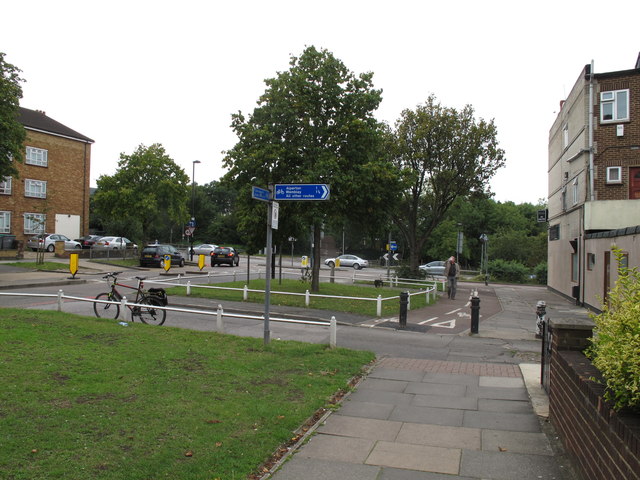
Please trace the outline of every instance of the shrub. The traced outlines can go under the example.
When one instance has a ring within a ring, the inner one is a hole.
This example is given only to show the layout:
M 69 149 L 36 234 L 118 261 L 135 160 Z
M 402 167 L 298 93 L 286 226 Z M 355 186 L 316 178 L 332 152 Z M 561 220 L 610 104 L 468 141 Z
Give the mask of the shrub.
M 518 283 L 522 283 L 526 282 L 529 272 L 527 268 L 521 263 L 514 261 L 507 261 L 498 259 L 489 262 L 489 273 L 492 279 Z
M 548 270 L 547 266 L 547 262 L 540 262 L 534 269 L 534 274 L 536 278 L 537 283 L 544 285 L 546 285 L 547 281 L 547 274 Z
M 615 410 L 628 409 L 640 412 L 640 275 L 636 268 L 630 269 L 623 266 L 623 256 L 621 251 L 614 247 L 613 252 L 618 261 L 618 280 L 608 296 L 608 303 L 604 305 L 602 313 L 598 315 L 591 315 L 596 325 L 591 340 L 592 344 L 586 352 L 596 368 L 601 372 L 607 387 L 604 398 L 613 403 Z

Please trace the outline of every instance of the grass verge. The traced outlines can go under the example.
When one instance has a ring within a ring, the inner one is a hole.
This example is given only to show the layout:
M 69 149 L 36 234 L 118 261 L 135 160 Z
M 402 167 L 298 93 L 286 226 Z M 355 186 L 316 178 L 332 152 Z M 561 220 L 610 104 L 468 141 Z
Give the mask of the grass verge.
M 69 271 L 69 263 L 46 261 L 42 263 L 32 262 L 19 262 L 5 263 L 5 265 L 27 269 L 34 270 L 59 271 Z
M 374 301 L 379 295 L 383 298 L 398 296 L 405 288 L 374 288 L 370 286 L 335 283 L 320 283 L 320 295 L 337 296 L 345 296 L 351 298 L 333 298 L 311 297 L 309 308 L 362 314 L 372 316 L 376 316 L 378 304 Z M 282 283 L 271 282 L 271 305 L 305 307 L 305 297 L 281 294 L 273 292 L 287 292 L 303 294 L 310 288 L 310 284 L 296 280 L 282 280 Z M 192 297 L 232 301 L 243 301 L 243 291 L 224 290 L 212 288 L 200 288 L 192 285 L 191 292 Z M 382 316 L 388 316 L 397 315 L 399 308 L 399 299 L 393 299 L 382 302 Z M 428 305 L 425 294 L 412 296 L 410 304 L 411 309 L 421 308 Z M 253 303 L 264 303 L 264 293 L 249 292 L 247 301 Z M 186 296 L 186 287 L 172 287 L 166 289 L 168 295 Z M 216 284 L 216 286 L 237 288 L 242 289 L 247 282 L 241 281 Z M 265 280 L 251 280 L 249 288 L 256 290 L 265 290 Z M 370 300 L 359 300 L 354 297 L 372 299 Z M 435 302 L 432 297 L 431 303 Z
M 217 479 L 243 479 L 251 477 L 279 446 L 291 440 L 294 431 L 320 408 L 329 404 L 329 399 L 375 358 L 373 353 L 288 341 L 275 341 L 267 347 L 258 339 L 139 324 L 120 326 L 117 322 L 50 311 L 0 309 L 0 479 L 77 479 L 144 480 L 162 478 Z

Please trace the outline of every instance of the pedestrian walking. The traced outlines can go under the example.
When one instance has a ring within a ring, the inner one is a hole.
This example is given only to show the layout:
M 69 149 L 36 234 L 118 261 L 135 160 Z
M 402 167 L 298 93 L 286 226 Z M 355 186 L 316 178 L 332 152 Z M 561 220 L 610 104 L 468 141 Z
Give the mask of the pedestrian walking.
M 460 274 L 460 267 L 458 263 L 456 263 L 456 259 L 452 256 L 447 260 L 444 273 L 447 279 L 447 294 L 449 299 L 455 299 L 456 292 L 457 288 L 457 280 Z

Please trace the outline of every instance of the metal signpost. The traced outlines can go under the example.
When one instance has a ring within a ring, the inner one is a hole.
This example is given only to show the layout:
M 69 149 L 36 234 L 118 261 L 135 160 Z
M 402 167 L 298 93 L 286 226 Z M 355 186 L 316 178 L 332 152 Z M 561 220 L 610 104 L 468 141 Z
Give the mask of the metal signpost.
M 252 198 L 261 201 L 267 202 L 268 206 L 267 219 L 267 227 L 266 250 L 268 256 L 266 263 L 265 301 L 264 310 L 264 344 L 268 345 L 270 341 L 269 316 L 270 304 L 271 273 L 272 267 L 271 257 L 272 253 L 272 230 L 278 228 L 279 210 L 277 201 L 282 200 L 292 200 L 296 201 L 305 200 L 329 200 L 329 186 L 324 184 L 277 184 L 274 191 L 273 186 L 270 185 L 268 190 L 256 186 L 252 186 Z

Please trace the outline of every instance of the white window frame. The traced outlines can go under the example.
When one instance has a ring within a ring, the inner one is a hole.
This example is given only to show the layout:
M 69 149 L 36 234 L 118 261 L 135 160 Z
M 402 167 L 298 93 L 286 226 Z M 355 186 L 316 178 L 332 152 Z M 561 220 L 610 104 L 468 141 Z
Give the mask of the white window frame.
M 563 128 L 562 129 L 562 145 L 563 149 L 566 149 L 569 145 L 569 135 L 568 124 L 564 124 Z
M 606 184 L 622 184 L 622 167 L 618 166 L 613 166 L 611 167 L 607 167 L 606 172 Z
M 573 205 L 577 204 L 579 199 L 578 184 L 578 177 L 575 177 L 572 183 L 572 195 Z
M 33 213 L 24 213 L 24 234 L 39 234 L 45 232 L 46 216 L 45 214 Z
M 47 182 L 45 181 L 30 179 L 25 179 L 25 197 L 42 198 L 47 198 Z
M 0 194 L 7 195 L 11 195 L 12 193 L 12 177 L 5 177 L 3 181 L 0 181 Z
M 624 121 L 629 121 L 630 96 L 630 92 L 628 88 L 623 90 L 605 91 L 600 93 L 600 119 L 601 123 L 612 123 Z M 611 114 L 612 118 L 605 119 L 605 106 L 611 106 Z M 623 94 L 626 98 L 621 98 Z
M 10 233 L 11 225 L 11 212 L 7 211 L 0 211 L 0 233 L 8 234 Z
M 26 164 L 47 167 L 48 165 L 48 152 L 46 149 L 42 149 L 30 146 L 26 147 L 25 162 Z

